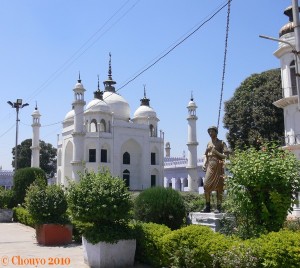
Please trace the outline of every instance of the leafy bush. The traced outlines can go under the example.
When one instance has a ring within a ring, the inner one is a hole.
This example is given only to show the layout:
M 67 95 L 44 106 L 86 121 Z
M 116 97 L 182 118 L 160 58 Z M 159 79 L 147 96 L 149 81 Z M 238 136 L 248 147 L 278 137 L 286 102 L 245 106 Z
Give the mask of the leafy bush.
M 161 256 L 161 249 L 162 245 L 161 242 L 161 238 L 166 234 L 171 233 L 171 229 L 166 226 L 153 223 L 144 223 L 140 222 L 136 224 L 137 241 L 136 254 L 135 256 L 136 260 L 140 261 L 140 262 L 148 264 L 154 267 L 162 267 Z
M 23 204 L 25 197 L 27 188 L 37 179 L 35 178 L 41 178 L 47 183 L 46 175 L 44 171 L 42 169 L 38 168 L 29 167 L 27 168 L 17 169 L 17 170 L 14 175 L 14 186 L 13 188 L 15 199 L 16 204 Z
M 300 246 L 300 232 L 294 232 L 286 230 L 283 230 L 279 232 L 272 232 L 266 235 L 263 235 L 259 238 L 254 241 L 256 245 L 259 249 L 258 252 L 259 256 L 262 260 L 262 266 L 271 268 L 281 268 L 283 267 L 296 268 L 300 267 L 300 256 L 299 252 Z
M 11 190 L 6 190 L 1 187 L 0 188 L 0 208 L 6 208 L 10 209 L 14 207 L 15 206 L 14 195 L 13 191 Z
M 183 199 L 185 207 L 187 213 L 191 212 L 195 212 L 200 211 L 202 210 L 205 204 L 205 199 L 203 194 L 201 195 L 197 193 L 189 192 L 180 192 L 181 195 Z
M 113 243 L 120 239 L 126 239 L 134 237 L 134 233 L 132 229 L 128 224 L 131 215 L 132 203 L 130 194 L 123 180 L 117 177 L 112 177 L 108 170 L 104 170 L 104 171 L 96 173 L 92 171 L 83 173 L 79 182 L 71 182 L 67 190 L 67 198 L 72 219 L 91 224 L 88 228 L 85 228 L 84 233 L 85 238 L 90 242 L 95 244 L 101 241 L 109 242 Z
M 243 268 L 253 268 L 260 267 L 261 260 L 258 256 L 257 249 L 251 241 L 245 241 L 235 240 L 237 241 L 232 241 L 232 245 L 226 250 L 218 251 L 214 256 L 214 263 L 217 267 L 236 268 L 236 267 Z
M 72 232 L 72 238 L 75 242 L 80 243 L 82 242 L 82 236 L 85 230 L 91 226 L 93 225 L 89 223 L 84 223 L 76 220 L 72 220 L 71 223 L 73 227 Z
M 28 226 L 34 227 L 35 225 L 35 223 L 32 218 L 29 212 L 23 207 L 19 206 L 20 207 L 14 207 L 13 210 L 13 217 L 14 221 L 19 222 Z
M 157 187 L 153 187 L 145 190 L 135 199 L 134 209 L 135 219 L 145 222 L 151 222 L 159 224 L 164 224 L 172 229 L 177 229 L 181 227 L 185 218 L 186 212 L 183 200 L 180 194 L 176 191 L 170 188 Z
M 300 191 L 300 161 L 296 159 L 295 154 L 271 144 L 264 144 L 260 150 L 250 148 L 244 151 L 236 151 L 230 161 L 228 168 L 232 176 L 226 180 L 226 185 L 228 192 L 227 202 L 232 213 L 236 216 L 236 220 L 238 232 L 241 237 L 247 239 L 267 232 L 276 231 L 281 229 L 286 218 L 294 203 L 293 193 Z
M 228 237 L 221 234 L 213 232 L 210 228 L 199 225 L 193 225 L 172 231 L 166 226 L 150 223 L 137 223 L 137 248 L 136 259 L 142 262 L 149 264 L 153 267 L 194 268 L 233 268 L 237 267 L 242 268 L 252 268 L 261 267 L 276 268 L 289 267 L 293 268 L 300 267 L 300 256 L 299 252 L 300 244 L 300 232 L 294 232 L 286 230 L 282 230 L 278 232 L 272 232 L 255 239 L 243 240 L 235 236 Z
M 166 235 L 162 238 L 163 248 L 163 265 L 170 267 L 187 267 L 191 268 L 206 267 L 213 267 L 214 257 L 218 252 L 226 250 L 231 246 L 231 239 L 213 231 L 209 227 L 198 225 L 191 225 L 186 227 L 185 227 Z
M 66 197 L 64 191 L 60 185 L 51 185 L 47 186 L 42 184 L 37 183 L 33 183 L 28 189 L 25 199 L 26 207 L 31 216 L 35 223 L 39 224 L 50 223 L 64 223 L 68 222 L 66 214 L 67 206 L 67 202 Z

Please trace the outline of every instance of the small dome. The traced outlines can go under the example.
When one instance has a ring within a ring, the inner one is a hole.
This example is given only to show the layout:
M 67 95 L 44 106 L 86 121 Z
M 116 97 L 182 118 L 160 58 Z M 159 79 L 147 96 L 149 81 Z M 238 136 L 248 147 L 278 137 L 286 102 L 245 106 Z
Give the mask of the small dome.
M 40 114 L 38 109 L 35 109 L 32 114 L 33 117 L 39 117 L 42 115 Z
M 134 114 L 134 118 L 156 118 L 157 116 L 155 111 L 150 107 L 145 105 L 141 105 L 135 112 Z
M 83 89 L 84 89 L 83 84 L 78 82 L 79 83 L 76 83 L 74 88 Z
M 118 94 L 114 92 L 105 91 L 103 95 L 103 100 L 109 105 L 111 110 L 114 114 L 114 118 L 124 120 L 128 121 L 130 117 L 130 108 L 128 103 L 123 97 Z
M 188 108 L 197 108 L 197 107 L 196 103 L 192 100 L 190 100 L 188 104 Z
M 108 104 L 103 100 L 96 98 L 91 101 L 90 101 L 86 107 L 84 114 L 91 112 L 111 112 L 111 110 Z
M 280 37 L 288 33 L 293 33 L 294 31 L 294 29 L 293 22 L 290 22 L 286 24 L 280 29 L 279 33 L 279 37 Z
M 64 122 L 73 122 L 74 120 L 75 112 L 73 109 L 67 113 L 65 117 Z

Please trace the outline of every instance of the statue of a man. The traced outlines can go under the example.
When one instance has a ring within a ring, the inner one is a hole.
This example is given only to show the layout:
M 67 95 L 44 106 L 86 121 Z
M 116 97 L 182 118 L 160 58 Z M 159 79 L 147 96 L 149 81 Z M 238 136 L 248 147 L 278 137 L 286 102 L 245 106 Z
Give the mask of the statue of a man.
M 209 127 L 207 131 L 211 138 L 211 141 L 207 145 L 205 153 L 205 160 L 203 165 L 203 169 L 206 173 L 204 181 L 204 190 L 206 205 L 202 212 L 211 212 L 210 201 L 211 191 L 217 191 L 217 208 L 214 213 L 221 213 L 221 207 L 222 199 L 224 184 L 224 165 L 225 159 L 228 155 L 228 149 L 225 143 L 217 138 L 218 131 L 217 127 L 213 126 Z

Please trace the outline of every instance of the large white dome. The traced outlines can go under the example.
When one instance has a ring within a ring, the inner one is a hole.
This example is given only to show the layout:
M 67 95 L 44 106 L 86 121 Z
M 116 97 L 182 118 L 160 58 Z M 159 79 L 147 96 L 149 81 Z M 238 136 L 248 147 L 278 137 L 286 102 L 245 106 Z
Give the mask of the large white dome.
M 103 112 L 110 113 L 111 111 L 110 106 L 103 100 L 96 98 L 94 99 L 88 103 L 85 109 L 85 114 L 91 112 Z
M 150 107 L 145 105 L 142 105 L 135 111 L 134 115 L 134 119 L 137 118 L 156 118 L 156 116 L 157 116 L 155 111 Z
M 116 93 L 115 92 L 105 91 L 103 95 L 103 100 L 110 106 L 111 110 L 114 114 L 114 118 L 124 120 L 128 121 L 130 117 L 130 108 L 128 103 L 123 97 Z
M 67 113 L 64 119 L 64 123 L 67 122 L 74 122 L 75 111 L 73 109 Z

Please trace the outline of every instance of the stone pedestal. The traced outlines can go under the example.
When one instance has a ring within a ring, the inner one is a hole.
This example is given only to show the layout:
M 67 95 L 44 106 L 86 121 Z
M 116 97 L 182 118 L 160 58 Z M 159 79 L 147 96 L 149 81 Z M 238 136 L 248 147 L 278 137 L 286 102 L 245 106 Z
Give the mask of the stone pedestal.
M 225 217 L 225 213 L 216 213 L 210 212 L 212 213 L 191 212 L 189 215 L 192 224 L 197 224 L 210 227 L 212 230 L 216 231 L 216 232 L 220 230 L 220 220 L 224 218 Z

